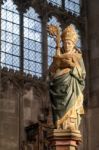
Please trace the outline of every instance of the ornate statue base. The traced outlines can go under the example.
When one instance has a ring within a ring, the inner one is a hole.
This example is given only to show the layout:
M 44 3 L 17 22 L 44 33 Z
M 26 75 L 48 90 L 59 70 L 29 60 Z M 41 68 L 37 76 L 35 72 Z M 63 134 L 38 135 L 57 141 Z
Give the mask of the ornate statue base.
M 55 129 L 51 131 L 48 133 L 49 146 L 50 150 L 77 150 L 78 148 L 79 143 L 80 145 L 81 140 L 81 136 L 80 131 L 76 131 L 64 130 Z

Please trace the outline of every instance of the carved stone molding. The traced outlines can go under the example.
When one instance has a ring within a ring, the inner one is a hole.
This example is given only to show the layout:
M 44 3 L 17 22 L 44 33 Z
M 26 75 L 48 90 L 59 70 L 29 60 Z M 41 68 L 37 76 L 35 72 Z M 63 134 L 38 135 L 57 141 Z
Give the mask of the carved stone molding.
M 14 4 L 18 5 L 17 6 L 18 11 L 21 12 L 25 13 L 28 8 L 29 10 L 29 8 L 31 5 L 33 0 L 20 0 L 22 1 L 18 0 L 13 0 Z
M 5 67 L 1 69 L 0 74 L 1 86 L 7 88 L 7 84 L 6 83 L 10 81 L 11 82 L 15 85 L 15 87 L 19 89 L 20 87 L 21 89 L 26 88 L 27 83 L 26 85 L 27 82 L 29 86 L 30 83 L 30 85 L 40 87 L 45 87 L 46 85 L 46 83 L 41 79 L 43 78 L 38 78 L 37 76 L 33 76 L 30 74 L 25 74 L 25 73 L 20 71 L 16 71 L 12 69 L 7 70 L 9 69 L 6 67 Z

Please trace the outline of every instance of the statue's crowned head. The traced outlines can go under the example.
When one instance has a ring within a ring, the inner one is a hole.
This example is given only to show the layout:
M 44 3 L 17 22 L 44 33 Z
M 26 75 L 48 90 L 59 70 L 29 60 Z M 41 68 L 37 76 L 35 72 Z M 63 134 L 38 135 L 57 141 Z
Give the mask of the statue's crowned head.
M 73 25 L 68 25 L 70 26 L 66 27 L 62 33 L 61 37 L 63 42 L 67 41 L 65 40 L 71 40 L 75 45 L 78 39 L 78 35 Z

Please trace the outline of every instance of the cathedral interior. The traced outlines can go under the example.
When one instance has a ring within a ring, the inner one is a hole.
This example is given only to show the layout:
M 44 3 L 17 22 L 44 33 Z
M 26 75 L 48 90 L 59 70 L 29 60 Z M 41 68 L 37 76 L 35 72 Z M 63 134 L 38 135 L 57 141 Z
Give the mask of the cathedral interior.
M 99 150 L 99 106 L 99 19 L 98 21 L 99 13 L 99 0 L 31 0 L 0 0 L 0 68 L 0 150 L 49 150 L 47 138 L 47 131 L 53 128 L 51 106 L 49 96 L 47 79 L 47 75 L 48 69 L 52 61 L 53 57 L 55 53 L 55 39 L 47 34 L 47 25 L 52 24 L 58 26 L 61 32 L 67 25 L 72 24 L 76 30 L 79 35 L 79 39 L 77 43 L 77 47 L 82 51 L 86 70 L 87 74 L 86 79 L 86 87 L 84 93 L 84 105 L 85 113 L 82 120 L 81 126 L 81 130 L 83 137 L 83 141 L 78 150 Z

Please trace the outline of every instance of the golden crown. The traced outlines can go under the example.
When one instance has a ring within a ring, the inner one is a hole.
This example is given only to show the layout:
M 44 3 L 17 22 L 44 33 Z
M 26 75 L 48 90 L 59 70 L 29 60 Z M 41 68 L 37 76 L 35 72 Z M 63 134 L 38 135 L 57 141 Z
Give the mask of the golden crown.
M 65 31 L 63 31 L 61 36 L 62 40 L 63 41 L 68 40 L 66 39 L 73 41 L 76 45 L 76 43 L 78 39 L 78 35 L 73 25 L 70 25 L 63 30 Z

